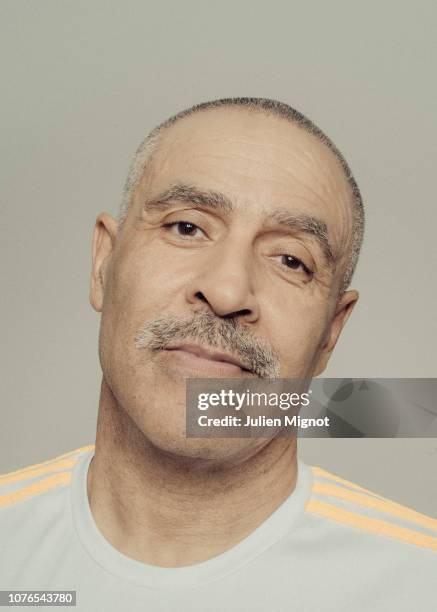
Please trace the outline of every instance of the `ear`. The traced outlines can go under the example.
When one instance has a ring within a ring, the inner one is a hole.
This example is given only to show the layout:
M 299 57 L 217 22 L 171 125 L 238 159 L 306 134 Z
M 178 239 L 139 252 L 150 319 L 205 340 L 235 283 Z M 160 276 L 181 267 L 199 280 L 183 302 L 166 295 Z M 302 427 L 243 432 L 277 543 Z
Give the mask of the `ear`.
M 344 292 L 337 304 L 334 316 L 331 322 L 315 371 L 314 376 L 318 376 L 325 370 L 330 357 L 342 330 L 354 307 L 358 300 L 359 296 L 357 291 L 352 290 Z
M 95 224 L 92 241 L 92 267 L 90 289 L 90 302 L 93 308 L 98 312 L 102 312 L 105 284 L 106 286 L 106 270 L 114 247 L 118 229 L 118 223 L 112 216 L 107 213 L 101 213 L 97 218 Z

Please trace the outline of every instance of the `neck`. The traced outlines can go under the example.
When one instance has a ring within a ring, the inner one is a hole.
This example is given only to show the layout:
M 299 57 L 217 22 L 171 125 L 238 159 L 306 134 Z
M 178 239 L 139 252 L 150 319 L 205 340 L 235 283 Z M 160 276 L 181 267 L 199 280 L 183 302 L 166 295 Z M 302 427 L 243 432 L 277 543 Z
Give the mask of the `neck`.
M 116 401 L 104 379 L 100 399 L 95 452 L 88 474 L 88 496 L 94 520 L 105 538 L 123 554 L 144 563 L 166 567 L 174 567 L 194 564 L 215 556 L 234 546 L 264 522 L 294 489 L 297 475 L 296 440 L 278 437 L 271 440 L 250 458 L 234 465 L 218 466 L 201 469 L 180 457 L 168 455 L 151 445 Z

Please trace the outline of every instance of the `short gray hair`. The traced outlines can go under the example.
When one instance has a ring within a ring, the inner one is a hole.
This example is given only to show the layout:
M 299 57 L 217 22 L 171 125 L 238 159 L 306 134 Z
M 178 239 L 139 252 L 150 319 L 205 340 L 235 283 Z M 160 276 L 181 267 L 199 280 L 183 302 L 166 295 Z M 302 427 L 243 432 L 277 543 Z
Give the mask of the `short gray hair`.
M 118 216 L 118 224 L 122 225 L 127 215 L 135 191 L 144 174 L 159 143 L 160 137 L 163 131 L 184 117 L 206 110 L 224 107 L 241 107 L 253 111 L 258 110 L 267 114 L 283 118 L 303 129 L 316 137 L 332 151 L 339 161 L 343 169 L 351 189 L 353 197 L 353 236 L 347 263 L 343 278 L 342 291 L 346 290 L 350 283 L 357 263 L 364 235 L 364 210 L 362 198 L 356 181 L 349 166 L 341 152 L 322 130 L 303 114 L 287 104 L 279 101 L 263 98 L 240 97 L 236 98 L 227 98 L 200 103 L 178 113 L 162 122 L 149 133 L 139 146 L 132 160 L 123 190 L 122 201 Z

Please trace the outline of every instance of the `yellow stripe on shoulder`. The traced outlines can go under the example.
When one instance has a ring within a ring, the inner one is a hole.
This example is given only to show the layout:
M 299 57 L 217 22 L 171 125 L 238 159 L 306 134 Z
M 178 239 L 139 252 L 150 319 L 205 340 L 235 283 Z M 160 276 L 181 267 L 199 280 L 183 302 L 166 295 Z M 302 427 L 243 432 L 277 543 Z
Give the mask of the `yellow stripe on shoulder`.
M 378 519 L 372 518 L 334 506 L 334 505 L 310 499 L 305 508 L 308 512 L 363 531 L 392 538 L 417 546 L 437 551 L 437 538 Z
M 314 476 L 328 479 L 346 486 L 355 490 L 363 492 L 378 498 L 382 500 L 386 500 L 383 497 L 367 489 L 352 482 L 342 478 L 325 470 L 321 468 L 316 466 L 312 466 L 312 471 Z
M 10 484 L 43 475 L 52 471 L 73 468 L 77 460 L 75 455 L 93 449 L 95 445 L 87 445 L 89 446 L 80 447 L 74 450 L 41 463 L 31 465 L 9 473 L 0 476 L 0 486 Z
M 71 471 L 66 472 L 61 472 L 40 480 L 26 487 L 24 487 L 16 491 L 0 496 L 0 508 L 10 506 L 19 502 L 24 501 L 39 494 L 62 485 L 68 484 L 71 479 Z
M 389 514 L 393 517 L 397 517 L 424 527 L 437 533 L 437 520 L 427 516 L 393 501 L 377 497 L 373 497 L 362 493 L 348 490 L 335 485 L 316 482 L 313 485 L 313 492 L 323 496 L 324 495 L 347 501 L 358 505 L 364 507 Z

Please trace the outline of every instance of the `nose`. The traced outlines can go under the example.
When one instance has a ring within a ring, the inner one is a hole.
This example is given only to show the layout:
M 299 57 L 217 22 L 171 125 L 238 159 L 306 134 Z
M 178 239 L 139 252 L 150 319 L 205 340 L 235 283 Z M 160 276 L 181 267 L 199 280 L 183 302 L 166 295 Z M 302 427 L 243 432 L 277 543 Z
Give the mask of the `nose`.
M 242 253 L 242 248 L 235 247 L 224 250 L 218 250 L 202 262 L 202 266 L 198 273 L 188 285 L 186 291 L 186 300 L 197 309 L 204 309 L 206 303 L 212 313 L 223 318 L 234 318 L 249 323 L 255 322 L 259 316 L 259 305 L 252 286 L 250 258 Z

